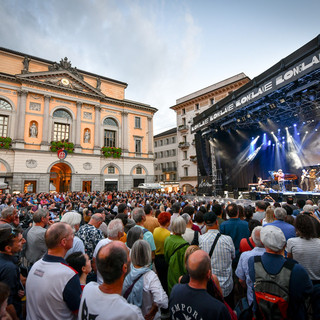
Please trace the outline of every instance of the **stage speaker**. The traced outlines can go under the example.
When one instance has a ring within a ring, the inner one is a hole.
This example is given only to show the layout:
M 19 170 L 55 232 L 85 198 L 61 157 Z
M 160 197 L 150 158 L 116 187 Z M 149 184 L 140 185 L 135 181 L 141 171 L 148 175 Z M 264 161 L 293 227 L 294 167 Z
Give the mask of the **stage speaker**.
M 196 144 L 195 145 L 196 149 L 197 159 L 198 170 L 200 171 L 200 175 L 203 176 L 208 176 L 212 175 L 212 172 L 210 162 L 211 157 L 210 156 L 207 152 L 207 144 L 208 144 L 207 140 L 203 137 L 202 137 L 200 132 L 195 133 L 195 140 Z
M 233 189 L 233 193 L 234 199 L 238 199 L 239 197 L 239 191 L 235 189 L 234 191 Z

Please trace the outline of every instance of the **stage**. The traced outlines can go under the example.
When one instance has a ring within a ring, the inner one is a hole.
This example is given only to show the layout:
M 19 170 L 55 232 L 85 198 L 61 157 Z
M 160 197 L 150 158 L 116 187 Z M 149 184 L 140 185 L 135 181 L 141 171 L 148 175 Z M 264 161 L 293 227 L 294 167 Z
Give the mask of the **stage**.
M 272 189 L 276 192 L 263 193 L 249 190 L 249 198 L 255 200 L 269 194 L 283 202 L 289 194 L 297 198 L 309 199 L 319 199 L 320 193 L 306 192 L 299 192 L 298 187 L 305 190 L 319 188 L 320 177 L 320 113 L 320 35 L 258 76 L 242 87 L 214 104 L 209 108 L 194 118 L 190 131 L 195 134 L 195 140 L 198 170 L 198 195 L 224 196 L 225 190 L 236 195 L 247 190 L 249 184 L 256 184 L 259 179 L 267 183 L 266 188 Z M 286 189 L 292 191 L 282 193 L 277 190 L 276 172 L 283 172 Z M 313 184 L 310 176 L 310 186 L 306 185 L 302 186 L 302 169 L 314 170 Z
M 313 204 L 317 204 L 320 199 L 320 192 L 293 192 L 289 191 L 283 192 L 267 192 L 251 191 L 249 192 L 238 192 L 240 197 L 242 193 L 242 197 L 248 199 L 255 201 L 256 200 L 263 200 L 268 196 L 272 197 L 276 202 L 286 202 L 286 201 L 288 197 L 292 197 L 295 204 L 298 199 L 301 199 L 306 200 L 310 199 L 315 203 Z

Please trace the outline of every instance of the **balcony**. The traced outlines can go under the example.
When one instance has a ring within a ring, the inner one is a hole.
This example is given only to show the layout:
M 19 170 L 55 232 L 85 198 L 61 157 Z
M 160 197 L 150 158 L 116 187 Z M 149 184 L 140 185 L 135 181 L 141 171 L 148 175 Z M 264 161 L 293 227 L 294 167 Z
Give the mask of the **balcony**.
M 190 156 L 190 161 L 196 163 L 197 161 L 197 157 L 195 156 Z
M 162 172 L 165 173 L 172 172 L 176 172 L 177 171 L 177 167 L 169 167 L 165 168 L 162 168 Z
M 178 147 L 182 149 L 186 149 L 190 147 L 190 143 L 186 142 L 180 142 L 178 146 Z
M 187 132 L 189 130 L 189 126 L 187 125 L 182 125 L 178 126 L 178 131 L 183 132 Z

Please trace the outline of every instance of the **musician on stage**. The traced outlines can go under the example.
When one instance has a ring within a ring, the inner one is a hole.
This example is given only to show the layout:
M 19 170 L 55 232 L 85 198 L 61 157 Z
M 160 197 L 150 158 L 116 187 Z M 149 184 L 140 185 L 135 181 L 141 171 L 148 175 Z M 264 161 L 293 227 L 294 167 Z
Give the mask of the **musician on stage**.
M 305 191 L 309 191 L 309 176 L 310 178 L 308 170 L 304 169 L 302 169 L 302 172 L 300 185 L 301 189 Z
M 312 169 L 310 170 L 309 183 L 310 191 L 314 191 L 314 190 L 316 187 L 316 169 Z
M 286 191 L 285 188 L 285 181 L 284 176 L 285 176 L 281 168 L 280 170 L 279 168 L 278 172 L 275 173 L 275 176 L 279 177 L 278 178 L 279 191 L 283 191 L 282 192 Z
M 261 177 L 258 177 L 258 183 L 257 181 L 258 185 L 257 187 L 258 191 L 264 191 L 265 187 L 265 186 Z

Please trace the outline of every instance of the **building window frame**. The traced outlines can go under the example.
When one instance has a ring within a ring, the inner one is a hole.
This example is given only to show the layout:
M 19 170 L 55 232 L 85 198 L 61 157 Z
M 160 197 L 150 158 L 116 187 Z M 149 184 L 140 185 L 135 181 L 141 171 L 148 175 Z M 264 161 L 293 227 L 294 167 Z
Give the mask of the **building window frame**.
M 135 124 L 134 128 L 137 129 L 141 129 L 141 117 L 135 116 Z

